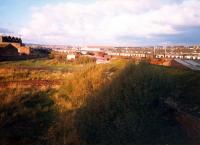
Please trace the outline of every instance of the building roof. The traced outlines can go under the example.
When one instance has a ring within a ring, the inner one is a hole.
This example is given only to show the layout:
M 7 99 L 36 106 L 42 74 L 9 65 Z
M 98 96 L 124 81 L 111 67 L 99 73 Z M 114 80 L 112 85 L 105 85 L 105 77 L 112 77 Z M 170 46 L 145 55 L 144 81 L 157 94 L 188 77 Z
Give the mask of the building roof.
M 0 35 L 0 39 L 1 37 L 0 41 L 3 42 L 16 43 L 22 43 L 22 42 L 21 38 L 10 36 L 4 36 Z

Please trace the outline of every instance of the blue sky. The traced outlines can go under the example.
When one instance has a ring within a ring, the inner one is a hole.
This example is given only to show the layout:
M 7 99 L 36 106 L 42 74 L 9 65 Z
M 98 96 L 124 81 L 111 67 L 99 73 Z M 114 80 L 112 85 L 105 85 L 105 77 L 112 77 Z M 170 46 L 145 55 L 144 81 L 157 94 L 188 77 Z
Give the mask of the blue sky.
M 44 0 L 0 0 L 0 33 L 21 36 L 26 43 L 58 44 L 83 44 L 118 45 L 158 45 L 166 43 L 175 44 L 200 44 L 200 0 L 121 0 Z
M 4 31 L 1 31 L 1 28 L 0 31 L 0 32 L 4 32 L 5 32 L 6 28 L 7 30 L 11 30 L 9 32 L 15 31 L 15 29 L 19 29 L 18 28 L 23 26 L 23 24 L 30 20 L 31 10 L 34 7 L 41 7 L 48 4 L 52 4 L 69 2 L 69 0 L 58 0 L 60 1 L 54 0 L 0 0 L 0 27 L 5 29 Z M 82 3 L 84 2 L 80 0 L 71 0 L 71 2 L 75 2 L 76 3 L 80 2 Z M 86 0 L 84 3 L 87 1 L 89 2 L 91 0 Z

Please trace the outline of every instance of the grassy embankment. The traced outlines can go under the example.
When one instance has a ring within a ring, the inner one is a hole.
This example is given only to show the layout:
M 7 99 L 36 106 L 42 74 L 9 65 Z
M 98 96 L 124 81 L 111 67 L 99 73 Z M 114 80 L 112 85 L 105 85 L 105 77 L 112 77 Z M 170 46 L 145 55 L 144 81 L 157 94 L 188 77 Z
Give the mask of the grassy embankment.
M 123 65 L 116 62 L 109 65 L 101 66 L 97 66 L 93 63 L 87 60 L 81 60 L 71 63 L 59 62 L 55 60 L 42 59 L 38 60 L 32 60 L 12 62 L 0 62 L 0 82 L 1 86 L 0 99 L 0 122 L 1 126 L 0 139 L 0 144 L 7 144 L 20 143 L 31 144 L 31 142 L 35 143 L 35 138 L 37 143 L 41 143 L 45 138 L 45 133 L 48 139 L 52 136 L 48 134 L 52 128 L 56 125 L 55 120 L 59 120 L 61 112 L 65 112 L 67 110 L 72 110 L 79 107 L 85 99 L 83 96 L 86 97 L 88 92 L 86 86 L 89 87 L 86 81 L 90 78 L 84 78 L 84 74 L 91 78 L 97 77 L 93 85 L 94 85 L 93 89 L 96 91 L 104 82 L 100 82 L 105 79 L 103 75 L 105 72 L 109 73 L 109 70 L 114 71 Z M 59 83 L 56 88 L 48 84 L 40 85 L 45 80 L 53 80 L 51 81 L 59 80 Z M 4 85 L 9 82 L 12 86 Z M 88 71 L 90 71 L 91 76 L 88 76 Z M 59 127 L 62 123 L 59 121 Z
M 36 145 L 45 144 L 53 145 L 76 144 L 151 144 L 189 144 L 188 140 L 183 131 L 172 115 L 169 108 L 165 105 L 164 101 L 168 99 L 172 100 L 177 103 L 180 108 L 188 108 L 194 112 L 198 112 L 200 101 L 199 97 L 200 77 L 199 73 L 195 72 L 150 65 L 145 63 L 135 64 L 135 62 L 121 61 L 115 61 L 110 64 L 100 65 L 96 65 L 93 63 L 67 63 L 44 59 L 46 60 L 33 60 L 14 62 L 5 62 L 0 64 L 0 82 L 10 81 L 35 80 L 61 80 L 57 87 L 53 87 L 48 85 L 43 87 L 31 87 L 31 85 L 27 87 L 18 86 L 14 88 L 3 88 L 0 94 L 1 99 L 0 104 L 0 144 L 32 144 Z

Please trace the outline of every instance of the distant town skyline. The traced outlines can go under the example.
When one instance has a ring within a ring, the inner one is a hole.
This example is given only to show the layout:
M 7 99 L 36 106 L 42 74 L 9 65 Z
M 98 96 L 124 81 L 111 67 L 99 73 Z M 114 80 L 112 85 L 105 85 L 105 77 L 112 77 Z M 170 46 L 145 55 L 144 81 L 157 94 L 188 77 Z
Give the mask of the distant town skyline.
M 122 0 L 61 0 L 0 0 L 0 34 L 7 35 L 14 35 L 22 37 L 23 41 L 26 43 L 50 44 L 89 45 L 93 44 L 100 45 L 151 45 L 174 44 L 200 44 L 200 0 Z

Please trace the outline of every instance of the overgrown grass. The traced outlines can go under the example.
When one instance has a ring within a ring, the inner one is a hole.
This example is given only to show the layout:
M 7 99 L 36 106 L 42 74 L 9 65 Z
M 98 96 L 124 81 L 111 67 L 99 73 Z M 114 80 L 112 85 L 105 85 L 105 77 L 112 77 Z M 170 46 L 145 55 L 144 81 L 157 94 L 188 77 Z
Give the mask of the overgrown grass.
M 18 91 L 18 90 L 13 90 L 13 94 L 14 92 L 16 93 L 9 101 L 5 98 L 3 102 L 1 99 L 0 112 L 0 129 L 1 127 L 0 134 L 0 144 L 31 144 L 34 142 L 43 143 L 39 140 L 41 136 L 44 136 L 48 130 L 49 126 L 53 123 L 56 118 L 56 107 L 55 109 L 53 100 L 49 97 L 51 93 L 49 90 L 44 91 L 28 90 L 21 90 L 20 95 Z
M 85 65 L 79 64 L 69 63 L 59 62 L 55 61 L 57 60 L 47 59 L 32 59 L 34 60 L 17 61 L 11 62 L 13 61 L 4 62 L 0 62 L 0 82 L 14 81 L 27 80 L 64 80 L 69 77 L 69 73 L 72 73 L 89 67 L 95 64 L 83 64 Z
M 0 74 L 1 82 L 14 81 L 32 80 L 64 80 L 69 76 L 70 72 L 66 71 L 67 72 L 59 71 L 55 71 L 41 70 L 37 70 L 21 69 L 3 69 L 5 70 L 0 69 Z
M 117 75 L 113 79 L 109 84 L 102 88 L 100 92 L 96 96 L 87 98 L 87 103 L 78 110 L 76 121 L 76 126 L 78 129 L 80 136 L 87 144 L 96 145 L 104 145 L 113 144 L 117 145 L 126 144 L 189 144 L 188 140 L 183 131 L 176 121 L 165 102 L 166 98 L 177 97 L 179 90 L 175 90 L 174 86 L 178 85 L 174 80 L 174 78 L 168 73 L 168 69 L 161 67 L 154 66 L 144 63 L 136 64 L 130 63 Z M 177 73 L 176 70 L 170 70 L 174 73 Z
M 61 80 L 62 83 L 56 88 L 47 87 L 34 89 L 33 87 L 25 88 L 19 86 L 15 88 L 2 88 L 0 94 L 0 144 L 10 145 L 13 144 L 40 145 L 45 144 L 51 145 L 80 144 L 101 144 L 99 145 L 113 144 L 188 144 L 187 139 L 183 132 L 171 113 L 169 108 L 164 104 L 165 100 L 169 98 L 178 104 L 179 108 L 188 108 L 198 112 L 199 102 L 200 74 L 197 72 L 190 71 L 151 65 L 144 62 L 142 63 L 126 60 L 114 60 L 107 64 L 97 65 L 93 63 L 83 64 L 66 63 L 61 62 L 59 63 L 54 60 L 41 59 L 39 60 L 29 60 L 25 61 L 0 63 L 0 82 L 10 81 L 37 80 Z M 49 68 L 56 68 L 56 70 L 52 70 L 31 69 L 40 67 Z M 63 69 L 69 69 L 70 67 L 73 71 L 63 71 Z M 19 66 L 28 68 L 19 69 Z M 55 61 L 58 65 L 54 66 Z M 11 68 L 7 68 L 10 64 Z
M 49 70 L 54 71 L 77 71 L 82 68 L 82 65 L 78 64 L 67 63 L 67 61 L 64 61 L 60 62 L 54 59 L 34 59 L 30 60 L 14 61 L 0 62 L 0 68 L 4 68 L 6 67 L 10 68 L 21 67 L 32 68 L 32 69 L 36 68 Z

